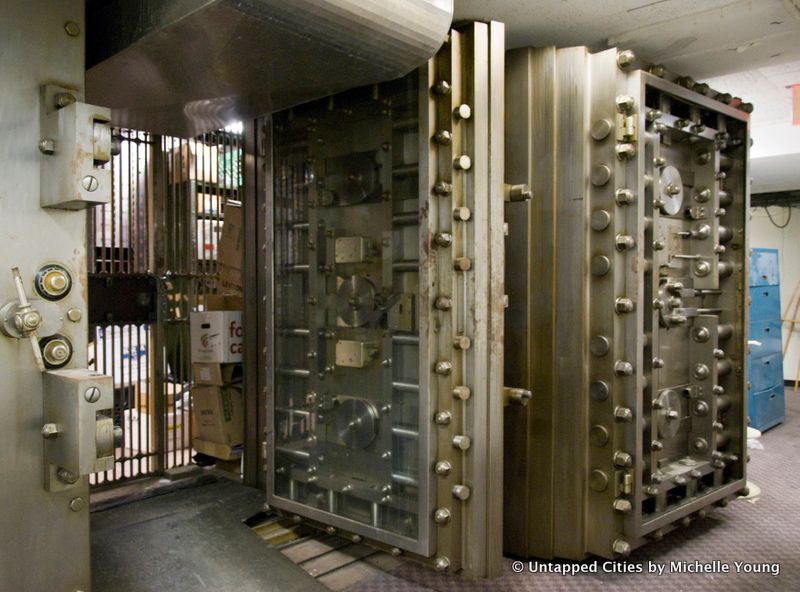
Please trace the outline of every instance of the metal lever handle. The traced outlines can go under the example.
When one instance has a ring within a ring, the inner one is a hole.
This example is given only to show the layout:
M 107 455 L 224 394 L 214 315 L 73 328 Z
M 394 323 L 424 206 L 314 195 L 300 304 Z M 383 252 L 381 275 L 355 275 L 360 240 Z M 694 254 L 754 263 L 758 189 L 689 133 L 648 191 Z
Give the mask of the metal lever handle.
M 29 338 L 37 366 L 40 372 L 45 372 L 46 369 L 39 344 L 39 340 L 37 330 L 41 323 L 41 314 L 31 306 L 24 289 L 24 285 L 20 271 L 17 266 L 11 269 L 19 304 L 15 316 L 15 324 L 20 333 Z

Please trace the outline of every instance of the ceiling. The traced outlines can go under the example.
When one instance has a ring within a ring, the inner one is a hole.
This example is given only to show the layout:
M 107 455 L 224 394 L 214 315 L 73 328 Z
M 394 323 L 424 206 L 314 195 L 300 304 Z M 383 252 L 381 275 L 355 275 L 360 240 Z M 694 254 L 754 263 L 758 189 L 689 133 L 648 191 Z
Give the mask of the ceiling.
M 742 97 L 756 106 L 752 118 L 752 160 L 753 192 L 800 189 L 800 126 L 791 126 L 791 85 L 800 83 L 800 0 L 455 0 L 455 20 L 497 20 L 506 22 L 507 47 L 585 45 L 594 50 L 616 47 L 633 50 L 644 61 L 662 64 L 674 71 L 708 83 L 715 89 Z

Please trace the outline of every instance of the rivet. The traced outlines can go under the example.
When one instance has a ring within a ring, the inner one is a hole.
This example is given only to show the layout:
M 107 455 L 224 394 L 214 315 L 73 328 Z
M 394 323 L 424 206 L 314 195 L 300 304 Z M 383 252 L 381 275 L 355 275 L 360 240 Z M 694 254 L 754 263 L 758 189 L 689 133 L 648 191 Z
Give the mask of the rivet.
M 611 170 L 609 166 L 605 164 L 601 164 L 594 167 L 593 168 L 590 175 L 591 184 L 595 186 L 602 186 L 608 183 L 611 178 Z
M 471 210 L 467 207 L 456 207 L 453 212 L 453 216 L 456 221 L 468 221 L 471 217 Z
M 77 37 L 80 33 L 80 28 L 78 24 L 72 21 L 65 22 L 64 28 L 65 32 L 71 37 Z
M 452 141 L 452 133 L 448 130 L 441 130 L 434 135 L 434 141 L 441 145 L 449 145 Z
M 471 395 L 471 391 L 469 387 L 463 386 L 455 386 L 452 393 L 454 398 L 461 400 L 468 400 Z
M 450 297 L 444 296 L 440 296 L 435 299 L 434 307 L 439 310 L 450 310 L 452 307 L 452 301 Z
M 616 451 L 613 456 L 613 461 L 616 466 L 623 468 L 630 468 L 633 464 L 633 457 L 629 453 L 622 451 Z
M 618 206 L 622 206 L 630 204 L 635 201 L 635 194 L 630 190 L 625 188 L 621 188 L 616 190 L 615 195 L 615 200 Z
M 469 119 L 471 116 L 471 107 L 466 104 L 462 104 L 455 108 L 454 112 L 454 116 L 458 119 L 465 120 Z
M 592 229 L 599 232 L 604 230 L 610 225 L 611 221 L 611 214 L 606 210 L 601 209 L 592 212 L 590 222 Z
M 453 237 L 451 233 L 445 232 L 440 232 L 435 235 L 434 240 L 437 246 L 442 247 L 447 247 L 451 246 L 453 241 Z
M 601 492 L 607 489 L 609 481 L 608 475 L 604 472 L 600 470 L 596 469 L 590 472 L 589 479 L 589 485 L 591 489 L 597 492 Z
M 452 496 L 462 501 L 466 501 L 471 495 L 471 491 L 469 487 L 465 485 L 461 484 L 457 484 L 452 487 Z
M 606 138 L 610 133 L 612 129 L 612 125 L 610 121 L 606 119 L 601 119 L 594 122 L 591 127 L 590 133 L 592 138 L 597 141 L 600 141 Z
M 454 167 L 458 170 L 468 171 L 471 167 L 471 160 L 469 156 L 465 155 L 461 155 L 454 159 Z
M 624 69 L 631 65 L 635 60 L 635 55 L 633 51 L 629 50 L 625 50 L 618 52 L 616 61 L 619 68 Z
M 607 336 L 601 335 L 596 335 L 590 339 L 590 352 L 594 355 L 598 357 L 605 356 L 609 352 L 610 348 L 610 342 Z
M 450 562 L 447 557 L 441 556 L 443 557 L 437 557 L 434 562 L 434 569 L 437 571 L 447 571 L 450 566 Z
M 438 524 L 444 524 L 449 522 L 451 517 L 451 511 L 447 508 L 437 508 L 434 513 L 434 521 Z
M 446 425 L 450 424 L 452 420 L 452 416 L 451 412 L 447 411 L 440 411 L 435 414 L 434 418 L 434 422 L 438 425 Z
M 612 544 L 612 549 L 613 553 L 626 557 L 631 553 L 631 547 L 629 543 L 621 539 L 616 539 Z
M 606 445 L 609 440 L 609 434 L 608 429 L 603 426 L 598 424 L 593 426 L 590 430 L 590 441 L 593 446 L 598 447 L 602 447 Z
M 452 439 L 452 443 L 453 447 L 464 451 L 470 448 L 471 444 L 471 440 L 468 436 L 464 435 L 455 435 Z
M 434 191 L 437 195 L 444 196 L 449 195 L 452 191 L 452 184 L 446 181 L 440 180 L 435 183 L 434 187 Z
M 600 402 L 604 401 L 608 398 L 609 392 L 609 387 L 607 383 L 601 380 L 594 380 L 590 385 L 589 389 L 591 398 L 596 401 Z
M 452 471 L 452 466 L 450 462 L 445 460 L 441 460 L 443 461 L 438 461 L 435 465 L 434 470 L 437 475 L 444 476 L 448 475 Z
M 591 263 L 591 271 L 592 275 L 597 276 L 603 276 L 607 274 L 611 268 L 611 262 L 609 258 L 603 255 L 597 255 L 592 258 Z
M 466 257 L 462 257 L 454 259 L 454 269 L 457 271 L 467 271 L 471 269 L 471 260 Z
M 453 369 L 452 363 L 449 361 L 437 361 L 434 367 L 434 372 L 440 375 L 446 376 L 451 374 Z
M 439 80 L 434 84 L 433 89 L 433 93 L 440 95 L 445 95 L 450 94 L 451 90 L 451 86 L 448 81 L 443 80 Z
M 79 512 L 85 508 L 86 504 L 85 500 L 81 497 L 77 497 L 72 499 L 69 503 L 69 507 L 71 511 L 75 512 Z
M 469 349 L 471 346 L 471 341 L 469 337 L 463 335 L 459 335 L 453 338 L 453 348 L 464 351 Z

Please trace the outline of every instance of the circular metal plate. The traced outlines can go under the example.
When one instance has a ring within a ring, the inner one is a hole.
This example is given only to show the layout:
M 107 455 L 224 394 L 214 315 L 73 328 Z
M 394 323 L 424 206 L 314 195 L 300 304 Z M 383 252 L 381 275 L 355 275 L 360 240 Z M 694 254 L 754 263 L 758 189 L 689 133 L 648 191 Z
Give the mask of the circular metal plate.
M 373 404 L 363 399 L 355 398 L 345 398 L 340 400 L 335 413 L 335 421 L 337 433 L 341 441 L 348 447 L 363 449 L 370 445 L 375 438 L 378 428 L 379 413 Z
M 370 153 L 354 153 L 343 157 L 338 161 L 342 171 L 334 177 L 331 189 L 336 197 L 337 203 L 344 206 L 357 204 L 365 201 L 381 188 L 375 184 L 378 182 L 376 170 L 378 166 L 374 159 L 374 155 Z
M 339 287 L 336 300 L 337 312 L 342 321 L 350 326 L 356 327 L 365 325 L 370 319 L 375 308 L 375 302 L 376 288 L 373 282 L 364 276 L 351 276 L 343 281 Z
M 661 173 L 660 190 L 662 203 L 661 210 L 668 215 L 674 215 L 680 212 L 683 201 L 683 183 L 678 169 L 673 166 L 665 166 Z
M 662 439 L 668 439 L 674 437 L 677 433 L 680 426 L 681 403 L 680 398 L 677 392 L 670 389 L 661 392 L 656 402 L 661 406 L 658 410 L 658 433 Z M 679 417 L 673 419 L 671 412 L 677 412 Z

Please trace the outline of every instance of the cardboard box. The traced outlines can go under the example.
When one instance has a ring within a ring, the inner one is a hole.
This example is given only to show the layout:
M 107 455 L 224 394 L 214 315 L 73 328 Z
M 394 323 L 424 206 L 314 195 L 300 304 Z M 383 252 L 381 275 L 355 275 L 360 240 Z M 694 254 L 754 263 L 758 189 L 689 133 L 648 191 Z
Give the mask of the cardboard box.
M 238 461 L 241 459 L 243 450 L 241 445 L 233 446 L 210 442 L 196 438 L 193 441 L 193 447 L 195 451 L 215 458 L 227 461 Z
M 242 361 L 243 339 L 242 312 L 238 310 L 192 312 L 190 316 L 190 329 L 191 359 L 193 363 L 238 363 Z
M 244 405 L 243 394 L 240 388 L 229 386 L 225 387 L 211 386 L 198 386 L 192 389 L 192 407 L 194 419 L 194 433 L 197 439 L 229 446 L 235 446 L 243 443 L 244 437 Z
M 232 268 L 226 265 L 219 263 L 217 276 L 219 289 L 226 294 L 235 295 L 240 296 L 243 292 L 243 280 L 241 270 Z
M 242 364 L 192 363 L 194 382 L 197 385 L 214 386 L 223 386 L 241 382 L 243 378 Z
M 125 411 L 124 420 L 124 443 L 127 455 L 132 456 L 141 453 L 145 454 L 155 452 L 157 448 L 156 439 L 156 425 L 153 419 L 153 415 L 142 410 L 133 409 Z M 167 425 L 166 444 L 167 452 L 189 448 L 191 443 L 190 426 L 190 415 L 179 408 L 176 412 L 167 413 L 166 420 Z
M 198 260 L 205 261 L 212 261 L 217 259 L 218 255 L 218 246 L 220 238 L 222 223 L 214 219 L 198 219 L 196 232 L 197 254 Z
M 172 170 L 173 174 L 170 178 L 170 182 L 181 182 L 193 180 L 216 184 L 218 181 L 219 151 L 217 146 L 209 146 L 197 141 L 185 141 L 172 150 Z
M 222 228 L 218 248 L 218 262 L 223 265 L 231 269 L 241 271 L 243 264 L 243 231 L 242 208 L 239 203 L 228 201 L 224 207 L 224 214 Z

